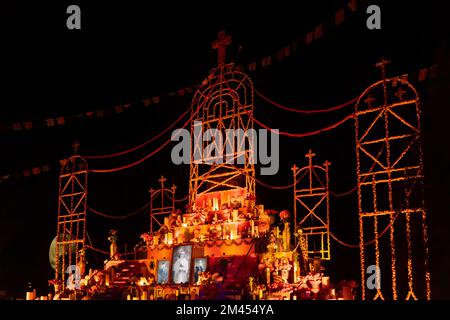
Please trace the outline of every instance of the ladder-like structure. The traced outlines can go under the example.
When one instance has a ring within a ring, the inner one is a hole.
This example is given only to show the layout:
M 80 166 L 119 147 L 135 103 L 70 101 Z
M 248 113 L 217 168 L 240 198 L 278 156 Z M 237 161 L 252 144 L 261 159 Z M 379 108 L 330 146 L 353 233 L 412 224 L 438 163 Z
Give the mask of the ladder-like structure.
M 430 276 L 428 262 L 428 240 L 423 188 L 423 157 L 421 142 L 420 106 L 418 93 L 412 84 L 402 77 L 386 78 L 385 68 L 389 61 L 384 59 L 376 65 L 381 69 L 383 79 L 368 87 L 359 97 L 355 106 L 355 129 L 360 245 L 361 283 L 362 299 L 384 299 L 389 297 L 393 299 L 431 299 Z M 380 272 L 381 286 L 369 292 L 366 287 L 366 268 L 373 264 Z M 374 243 L 369 246 L 365 244 L 369 241 Z
M 245 188 L 247 196 L 255 197 L 255 177 L 253 148 L 255 141 L 253 134 L 253 108 L 254 92 L 253 85 L 249 77 L 235 68 L 233 64 L 225 64 L 225 47 L 231 43 L 231 38 L 221 31 L 218 36 L 218 40 L 213 43 L 213 48 L 218 50 L 218 67 L 212 70 L 210 74 L 197 91 L 192 101 L 192 119 L 191 132 L 192 142 L 190 168 L 189 199 L 189 207 L 194 207 L 198 195 L 216 191 L 239 189 Z M 221 139 L 216 136 L 204 139 L 204 135 L 212 132 L 220 133 Z M 231 132 L 235 134 L 226 134 Z
M 150 233 L 157 232 L 164 223 L 164 218 L 175 212 L 175 196 L 176 186 L 174 185 L 170 188 L 166 188 L 165 185 L 166 178 L 163 175 L 159 180 L 161 187 L 160 189 L 150 189 Z
M 330 162 L 326 161 L 322 166 L 314 165 L 312 159 L 316 154 L 309 150 L 305 157 L 308 158 L 308 165 L 302 168 L 298 168 L 295 164 L 292 168 L 293 174 L 294 214 L 295 232 L 301 231 L 302 236 L 305 240 L 303 244 L 302 251 L 305 259 L 319 257 L 323 260 L 331 260 L 330 240 L 329 207 L 329 181 L 328 174 Z
M 59 178 L 59 190 L 58 205 L 57 228 L 55 264 L 56 267 L 55 280 L 61 280 L 63 290 L 66 285 L 66 273 L 75 272 L 76 277 L 83 276 L 85 268 L 85 250 L 86 228 L 86 209 L 87 195 L 88 169 L 86 161 L 81 157 L 77 155 L 77 150 L 79 143 L 74 144 L 75 151 L 74 155 L 67 159 L 61 161 L 62 166 Z

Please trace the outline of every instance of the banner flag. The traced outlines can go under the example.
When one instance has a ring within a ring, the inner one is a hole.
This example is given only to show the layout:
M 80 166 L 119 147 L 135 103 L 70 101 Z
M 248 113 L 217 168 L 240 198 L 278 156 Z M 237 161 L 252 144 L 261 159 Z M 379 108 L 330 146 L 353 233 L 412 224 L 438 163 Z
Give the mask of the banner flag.
M 349 9 L 353 12 L 355 12 L 357 9 L 357 1 L 355 0 L 350 0 L 348 4 Z
M 313 39 L 313 32 L 308 32 L 305 38 L 305 44 L 307 44 L 307 45 L 311 43 Z
M 115 106 L 114 109 L 117 114 L 118 112 L 118 114 L 123 112 L 123 106 L 121 105 L 117 105 L 119 106 Z
M 426 80 L 428 72 L 428 69 L 426 68 L 422 68 L 419 72 L 418 81 L 422 81 Z
M 156 104 L 160 103 L 160 97 L 158 96 L 154 97 L 152 97 L 152 101 L 155 105 Z
M 335 15 L 335 24 L 338 25 L 342 23 L 343 21 L 344 23 L 345 17 L 345 12 L 343 8 L 342 8 L 338 10 Z
M 316 39 L 320 38 L 323 34 L 323 24 L 321 24 L 317 26 L 314 31 L 314 39 Z
M 32 129 L 33 125 L 31 121 L 28 121 L 23 123 L 23 128 L 28 130 L 31 129 Z

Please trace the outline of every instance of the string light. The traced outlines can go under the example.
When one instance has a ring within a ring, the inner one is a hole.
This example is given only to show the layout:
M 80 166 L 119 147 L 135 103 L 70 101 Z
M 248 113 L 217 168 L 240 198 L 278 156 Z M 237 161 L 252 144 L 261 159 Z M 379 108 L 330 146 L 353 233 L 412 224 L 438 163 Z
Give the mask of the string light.
M 336 128 L 344 123 L 348 120 L 353 119 L 353 114 L 350 114 L 343 119 L 336 123 L 331 125 L 324 128 L 309 132 L 301 133 L 293 133 L 280 131 L 276 131 L 270 127 L 264 124 L 258 120 L 254 118 L 253 119 L 257 124 L 266 129 L 276 134 L 290 137 L 295 138 L 301 138 L 315 135 L 320 134 L 324 132 L 329 131 Z
M 145 209 L 151 204 L 148 202 L 143 206 L 138 209 L 131 212 L 127 214 L 119 216 L 120 215 L 113 215 L 104 213 L 94 209 L 92 207 L 88 206 L 87 207 L 88 210 L 98 215 L 106 218 L 117 219 L 125 219 L 135 215 L 141 212 Z
M 270 99 L 257 90 L 255 88 L 255 93 L 264 100 L 269 103 L 281 109 L 292 112 L 304 114 L 308 114 L 325 113 L 339 110 L 347 106 L 349 106 L 355 103 L 357 99 L 357 98 L 352 99 L 346 102 L 339 105 L 323 109 L 317 109 L 315 110 L 310 108 L 309 110 L 302 109 L 298 107 L 296 108 L 288 107 L 280 104 Z
M 152 137 L 152 138 L 137 146 L 123 151 L 111 154 L 92 156 L 94 155 L 88 156 L 83 156 L 83 158 L 88 159 L 100 159 L 111 158 L 121 156 L 136 151 L 156 140 L 162 136 L 171 129 L 183 119 L 191 110 L 190 108 L 187 110 L 181 115 L 170 125 L 158 134 Z
M 96 173 L 109 173 L 121 171 L 126 169 L 131 168 L 144 162 L 156 154 L 168 145 L 172 140 L 170 138 L 156 149 L 148 154 L 144 157 L 134 162 L 127 165 L 121 166 L 115 168 L 105 169 L 90 169 L 89 172 Z M 192 117 L 186 121 L 183 125 L 182 128 L 184 128 L 191 122 L 193 118 Z

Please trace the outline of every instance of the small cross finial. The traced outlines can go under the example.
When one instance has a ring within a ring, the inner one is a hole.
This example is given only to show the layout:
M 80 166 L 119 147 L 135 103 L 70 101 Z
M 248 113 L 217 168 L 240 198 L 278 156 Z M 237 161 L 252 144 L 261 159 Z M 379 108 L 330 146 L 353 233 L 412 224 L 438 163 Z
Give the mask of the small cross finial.
M 312 159 L 316 154 L 312 152 L 311 148 L 308 152 L 309 153 L 304 156 L 309 159 L 309 167 L 312 167 Z
M 173 194 L 174 193 L 175 193 L 177 187 L 174 185 L 172 185 L 171 189 Z
M 327 159 L 324 163 L 324 166 L 327 170 L 331 164 L 331 161 L 330 163 Z
M 167 180 L 162 174 L 161 177 L 158 181 L 161 183 L 161 189 L 164 189 L 164 182 Z
M 75 155 L 77 155 L 79 150 L 80 144 L 78 140 L 75 140 L 72 145 L 73 149 L 74 156 Z
M 218 65 L 219 67 L 224 65 L 225 64 L 225 60 L 226 46 L 230 45 L 232 41 L 232 40 L 231 36 L 227 35 L 226 35 L 225 31 L 222 31 L 218 33 L 218 39 L 213 42 L 212 47 L 213 49 L 217 49 L 218 51 Z
M 310 159 L 311 160 L 316 154 L 312 152 L 311 148 L 306 155 L 305 156 L 305 157 Z
M 386 66 L 391 63 L 391 61 L 386 59 L 383 56 L 380 61 L 381 62 L 376 63 L 376 65 L 375 66 L 381 70 L 382 79 L 385 79 L 386 77 Z
M 295 174 L 297 172 L 295 171 L 299 168 L 294 164 L 291 169 Z

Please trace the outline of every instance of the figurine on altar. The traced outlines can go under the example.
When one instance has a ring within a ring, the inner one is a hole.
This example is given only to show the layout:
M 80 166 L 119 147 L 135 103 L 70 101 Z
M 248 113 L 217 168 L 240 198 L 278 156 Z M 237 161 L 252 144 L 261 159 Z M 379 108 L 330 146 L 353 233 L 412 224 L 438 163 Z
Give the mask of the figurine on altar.
M 153 241 L 153 237 L 147 233 L 143 233 L 143 235 L 142 233 L 140 237 L 145 243 L 147 248 L 148 248 L 152 245 Z
M 117 255 L 117 231 L 116 229 L 112 229 L 111 231 L 110 229 L 110 235 L 108 238 L 108 239 L 111 243 L 110 248 L 110 257 L 112 260 L 116 259 Z
M 178 214 L 176 218 L 176 222 L 175 223 L 177 227 L 183 226 L 182 225 L 183 222 L 181 214 Z
M 175 226 L 176 226 L 177 222 L 178 213 L 178 209 L 177 212 L 172 212 L 169 217 L 169 225 L 171 228 Z
M 278 248 L 277 239 L 274 233 L 272 232 L 271 232 L 269 240 L 269 245 L 268 243 L 267 248 L 268 252 L 272 254 L 278 251 Z
M 249 277 L 245 289 L 244 287 L 244 292 L 246 300 L 250 299 L 252 300 L 256 300 L 256 297 L 258 294 L 257 286 L 255 285 L 255 281 L 253 277 Z
M 284 210 L 280 212 L 279 216 L 283 224 L 282 241 L 282 250 L 285 252 L 290 251 L 290 247 L 291 237 L 289 222 L 290 214 L 288 210 Z
M 85 249 L 81 249 L 79 252 L 80 260 L 78 264 L 77 264 L 80 276 L 82 276 L 85 274 L 87 261 L 86 258 Z
M 281 272 L 281 277 L 284 283 L 288 283 L 289 273 L 290 269 L 291 271 L 292 266 L 286 257 L 283 257 L 281 260 L 280 264 L 278 267 L 278 268 Z

